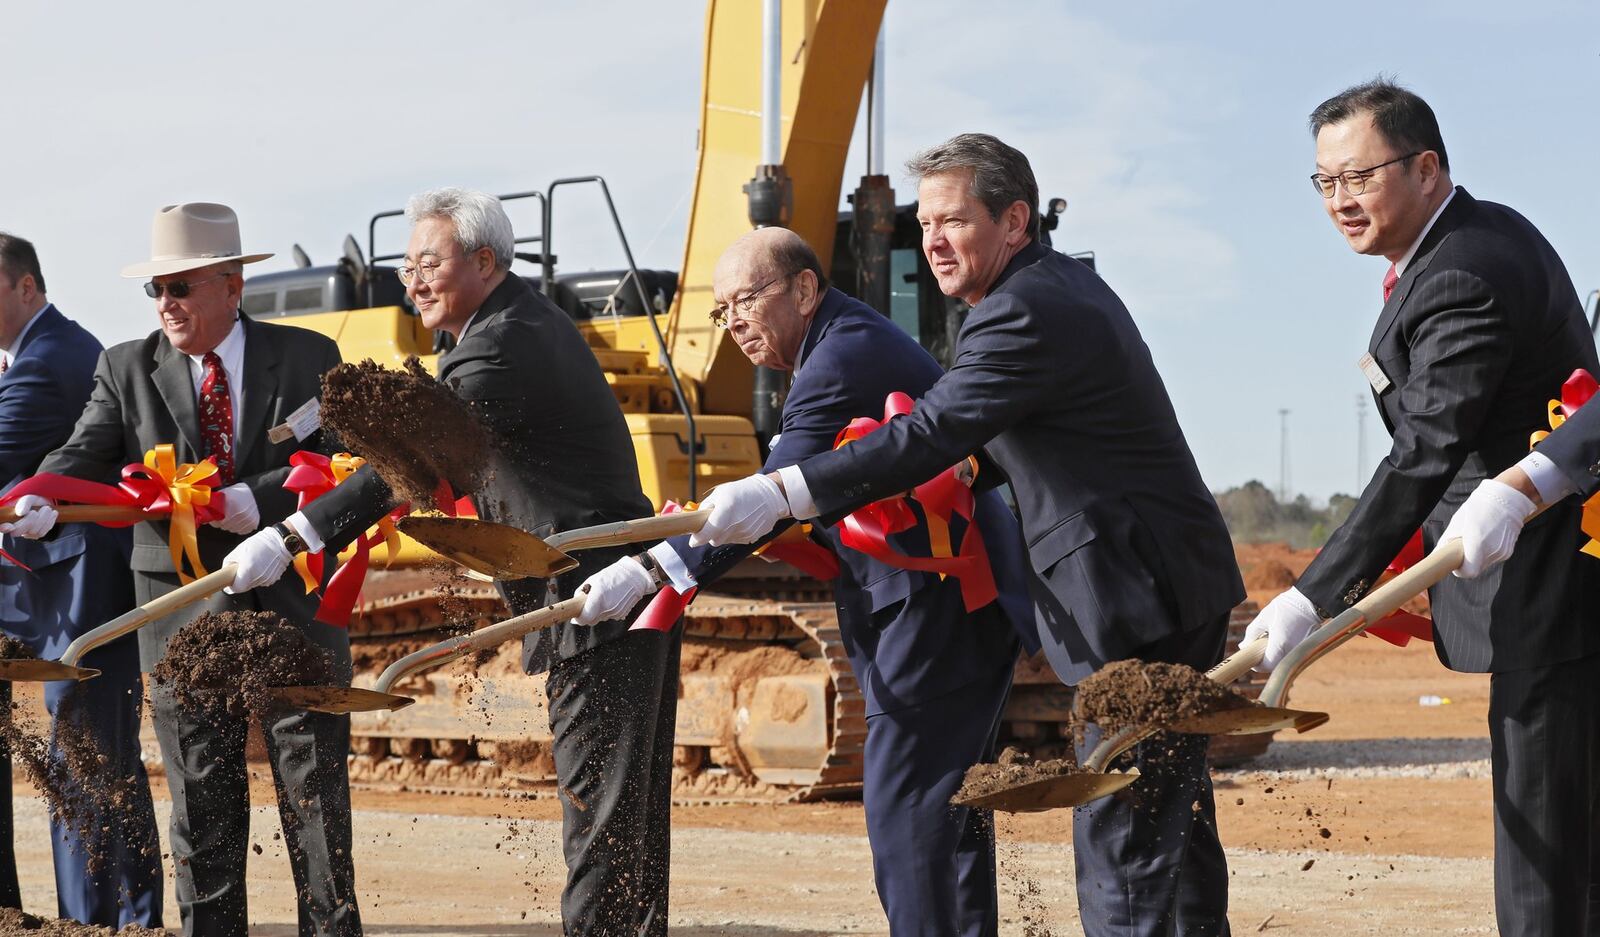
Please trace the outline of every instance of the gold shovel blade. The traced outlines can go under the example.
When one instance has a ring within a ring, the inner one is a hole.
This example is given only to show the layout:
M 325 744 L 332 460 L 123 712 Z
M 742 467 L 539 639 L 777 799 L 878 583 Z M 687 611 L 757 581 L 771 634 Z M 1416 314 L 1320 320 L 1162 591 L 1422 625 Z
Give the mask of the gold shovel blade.
M 393 711 L 412 704 L 414 700 L 409 697 L 384 693 L 362 688 L 326 686 L 292 686 L 272 688 L 271 695 L 280 703 L 293 708 L 335 714 L 343 714 L 384 710 Z
M 57 661 L 26 659 L 0 659 L 0 681 L 29 682 L 59 681 L 64 680 L 82 681 L 99 675 L 101 671 L 91 668 L 81 668 L 61 663 Z
M 1131 785 L 1140 776 L 1136 767 L 1127 771 L 1106 773 L 1086 772 L 1044 778 L 967 799 L 952 799 L 952 805 L 986 808 L 1002 812 L 1034 812 L 1078 806 L 1115 793 Z
M 1325 723 L 1330 719 L 1326 713 L 1257 706 L 1246 706 L 1194 716 L 1177 722 L 1167 727 L 1176 732 L 1212 735 L 1244 735 L 1266 733 L 1292 728 L 1304 733 Z
M 530 533 L 515 527 L 474 518 L 427 516 L 407 516 L 397 523 L 401 532 L 468 569 L 498 580 L 529 578 L 548 578 L 577 568 L 578 561 Z

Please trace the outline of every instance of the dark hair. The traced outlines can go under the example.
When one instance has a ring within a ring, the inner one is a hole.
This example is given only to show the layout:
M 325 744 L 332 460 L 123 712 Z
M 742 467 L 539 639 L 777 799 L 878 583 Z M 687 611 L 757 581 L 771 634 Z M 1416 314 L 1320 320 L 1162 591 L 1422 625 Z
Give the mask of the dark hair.
M 771 249 L 770 256 L 771 262 L 781 276 L 790 277 L 809 269 L 816 277 L 818 294 L 824 292 L 830 287 L 814 249 L 802 238 L 798 236 L 778 239 Z
M 971 194 L 985 204 L 993 220 L 999 221 L 999 215 L 1018 200 L 1029 206 L 1028 236 L 1036 238 L 1039 230 L 1038 187 L 1027 156 L 990 134 L 964 133 L 919 153 L 907 162 L 906 168 L 916 182 L 931 174 L 963 170 L 972 170 Z
M 14 284 L 27 274 L 34 278 L 37 290 L 41 293 L 47 292 L 36 252 L 32 243 L 22 238 L 0 231 L 0 268 Z
M 1401 153 L 1432 150 L 1437 154 L 1441 170 L 1448 172 L 1449 164 L 1445 147 L 1434 112 L 1422 98 L 1396 83 L 1392 78 L 1381 75 L 1375 79 L 1349 88 L 1319 105 L 1310 115 L 1309 126 L 1314 137 L 1327 125 L 1339 123 L 1360 114 L 1370 114 L 1374 125 L 1386 140 Z

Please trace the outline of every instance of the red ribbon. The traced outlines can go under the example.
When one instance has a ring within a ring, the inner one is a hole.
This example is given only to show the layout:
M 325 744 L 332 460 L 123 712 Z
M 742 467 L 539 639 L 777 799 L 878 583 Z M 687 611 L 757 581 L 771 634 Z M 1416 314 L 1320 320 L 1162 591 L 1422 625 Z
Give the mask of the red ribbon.
M 470 495 L 456 496 L 448 480 L 441 477 L 433 494 L 434 508 L 445 516 L 474 518 L 478 516 Z
M 672 585 L 663 585 L 630 627 L 629 631 L 646 630 L 665 632 L 671 629 L 697 594 L 697 587 L 680 594 Z M 674 501 L 668 499 L 660 513 L 664 515 L 678 512 L 684 509 Z
M 914 528 L 920 521 L 904 495 L 871 503 L 846 517 L 840 525 L 841 541 L 849 547 L 897 568 L 955 576 L 959 580 L 966 609 L 970 612 L 996 601 L 998 592 L 981 534 L 973 519 L 974 500 L 969 487 L 957 475 L 958 464 L 916 487 L 910 496 L 922 506 L 932 557 L 914 557 L 900 552 L 888 543 L 888 536 Z M 859 416 L 837 435 L 835 449 L 874 432 L 894 418 L 911 412 L 914 405 L 910 396 L 897 391 L 886 398 L 883 421 Z M 967 523 L 960 549 L 952 554 L 949 527 L 951 515 L 960 515 Z
M 323 592 L 323 597 L 315 616 L 317 620 L 338 627 L 347 627 L 369 567 L 371 550 L 380 545 L 387 546 L 385 565 L 392 561 L 400 549 L 400 535 L 394 523 L 409 511 L 409 505 L 403 503 L 382 518 L 353 542 L 353 553 L 334 573 Z M 316 452 L 298 451 L 290 457 L 291 471 L 282 486 L 297 494 L 297 507 L 301 509 L 348 479 L 365 461 L 343 452 L 329 458 Z M 301 576 L 309 595 L 321 582 L 324 565 L 324 552 L 300 554 L 295 559 L 295 567 Z
M 1406 646 L 1413 638 L 1432 642 L 1432 628 L 1431 619 L 1402 609 L 1397 609 L 1370 626 L 1363 632 L 1400 647 Z M 1424 555 L 1422 532 L 1418 529 L 1396 558 L 1388 564 L 1386 571 L 1397 574 L 1421 561 Z

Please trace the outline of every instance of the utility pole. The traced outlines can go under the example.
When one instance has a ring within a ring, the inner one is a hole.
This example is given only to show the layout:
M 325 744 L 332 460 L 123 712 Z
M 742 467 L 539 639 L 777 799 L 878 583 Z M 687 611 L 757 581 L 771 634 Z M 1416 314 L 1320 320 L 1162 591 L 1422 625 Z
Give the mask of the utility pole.
M 1357 457 L 1357 471 L 1355 485 L 1352 493 L 1359 498 L 1362 488 L 1365 475 L 1367 458 L 1366 451 L 1365 421 L 1366 411 L 1366 395 L 1358 393 L 1356 397 Z
M 1278 496 L 1280 503 L 1287 503 L 1289 499 L 1290 472 L 1288 418 L 1290 411 L 1285 408 L 1279 410 L 1280 418 L 1280 482 Z

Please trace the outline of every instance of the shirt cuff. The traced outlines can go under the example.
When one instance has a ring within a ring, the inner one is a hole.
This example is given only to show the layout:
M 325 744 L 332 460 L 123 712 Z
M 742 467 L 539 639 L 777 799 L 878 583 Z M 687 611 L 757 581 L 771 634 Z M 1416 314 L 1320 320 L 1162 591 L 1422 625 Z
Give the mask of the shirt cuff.
M 817 517 L 820 513 L 816 506 L 799 464 L 782 467 L 778 472 L 790 510 L 792 518 L 802 520 Z
M 1553 504 L 1578 491 L 1568 477 L 1545 455 L 1536 451 L 1522 458 L 1517 465 L 1530 479 L 1544 504 Z
M 319 553 L 325 549 L 326 544 L 307 517 L 301 512 L 297 512 L 284 519 L 284 523 L 302 538 L 305 542 L 309 553 Z
M 650 548 L 647 552 L 652 556 L 672 587 L 681 595 L 698 586 L 697 580 L 692 576 L 683 560 L 666 540 Z

